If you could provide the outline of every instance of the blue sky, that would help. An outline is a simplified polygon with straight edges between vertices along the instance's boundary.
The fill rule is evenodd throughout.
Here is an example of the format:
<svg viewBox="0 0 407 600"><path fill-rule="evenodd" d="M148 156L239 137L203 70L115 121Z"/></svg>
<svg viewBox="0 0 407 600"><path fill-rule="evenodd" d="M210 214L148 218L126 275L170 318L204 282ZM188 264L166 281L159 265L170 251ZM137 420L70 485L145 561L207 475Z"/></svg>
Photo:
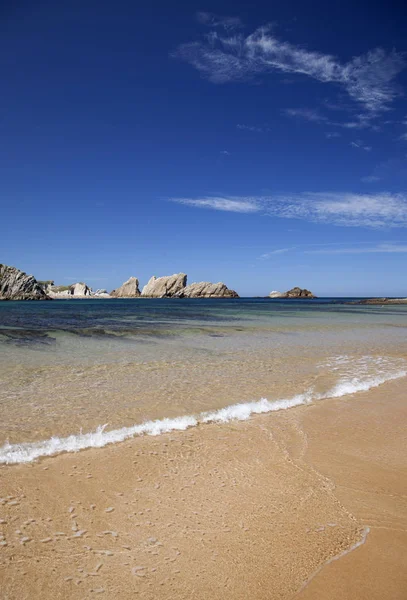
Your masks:
<svg viewBox="0 0 407 600"><path fill-rule="evenodd" d="M407 246L407 60L406 17L402 2L340 2L204 2L60 1L2 3L0 18L0 63L3 83L0 98L0 185L1 213L0 259L42 279L52 278L60 285L83 280L94 288L112 289L134 275L144 284L150 276L185 271L191 281L223 281L242 295L263 295L301 285L320 295L407 295L406 268Z"/></svg>

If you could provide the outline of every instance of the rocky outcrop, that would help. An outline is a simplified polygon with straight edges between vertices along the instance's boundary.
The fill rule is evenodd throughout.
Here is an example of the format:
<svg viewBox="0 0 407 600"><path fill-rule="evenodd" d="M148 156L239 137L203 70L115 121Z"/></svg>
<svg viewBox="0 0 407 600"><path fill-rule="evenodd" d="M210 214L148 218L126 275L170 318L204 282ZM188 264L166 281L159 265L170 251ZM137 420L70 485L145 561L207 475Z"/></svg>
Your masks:
<svg viewBox="0 0 407 600"><path fill-rule="evenodd" d="M47 288L47 292L51 298L56 299L81 299L93 297L106 297L100 293L94 293L91 287L84 283L79 282L66 286L50 286ZM111 297L107 293L106 294L107 297Z"/></svg>
<svg viewBox="0 0 407 600"><path fill-rule="evenodd" d="M123 283L120 287L112 291L110 295L113 297L123 298L127 298L140 297L141 293L139 289L139 280L134 277L130 277L127 281Z"/></svg>
<svg viewBox="0 0 407 600"><path fill-rule="evenodd" d="M306 289L302 289L298 287L295 287L290 290L286 292L286 297L289 298L314 298L317 296L314 296L312 292Z"/></svg>
<svg viewBox="0 0 407 600"><path fill-rule="evenodd" d="M203 282L193 283L184 288L177 297L188 298L239 298L238 294L233 290L229 289L224 283L220 282L217 283Z"/></svg>
<svg viewBox="0 0 407 600"><path fill-rule="evenodd" d="M99 289L94 292L91 293L92 297L99 298L111 298L111 296L107 291L106 289Z"/></svg>
<svg viewBox="0 0 407 600"><path fill-rule="evenodd" d="M156 278L154 275L144 287L141 294L142 297L158 298L181 297L182 293L186 287L187 275L183 273L182 273Z"/></svg>
<svg viewBox="0 0 407 600"><path fill-rule="evenodd" d="M400 304L407 304L407 298L369 298L371 299L366 299L355 302L352 302L352 304L365 304L369 305Z"/></svg>
<svg viewBox="0 0 407 600"><path fill-rule="evenodd" d="M91 296L92 289L85 284L86 283L79 282L80 283L71 284L73 285L69 286L69 291L70 295L75 296L80 296L82 297Z"/></svg>
<svg viewBox="0 0 407 600"><path fill-rule="evenodd" d="M290 290L286 292L282 293L280 292L274 291L270 293L269 298L293 299L311 299L316 298L311 291L297 287L295 287Z"/></svg>
<svg viewBox="0 0 407 600"><path fill-rule="evenodd" d="M0 300L45 300L49 299L43 288L32 275L28 275L17 268L1 264L0 265Z"/></svg>

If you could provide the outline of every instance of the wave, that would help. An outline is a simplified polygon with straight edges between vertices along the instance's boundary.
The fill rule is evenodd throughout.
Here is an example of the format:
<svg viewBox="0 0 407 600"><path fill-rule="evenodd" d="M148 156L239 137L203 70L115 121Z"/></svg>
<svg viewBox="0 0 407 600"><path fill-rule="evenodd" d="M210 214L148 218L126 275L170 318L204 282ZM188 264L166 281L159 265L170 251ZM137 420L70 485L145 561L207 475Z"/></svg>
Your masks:
<svg viewBox="0 0 407 600"><path fill-rule="evenodd" d="M15 464L32 462L39 458L50 456L65 452L74 452L89 448L100 448L109 444L121 442L127 439L142 435L156 436L173 431L184 431L192 427L209 423L225 423L235 420L248 420L251 415L283 410L312 403L314 401L331 398L336 398L377 387L386 382L406 376L407 370L398 371L364 379L348 378L340 381L326 393L315 394L312 389L288 399L282 399L273 401L263 398L257 401L235 404L210 412L204 412L197 415L189 415L172 418L165 418L118 429L106 431L107 425L99 426L94 432L74 434L64 438L54 437L44 441L28 443L14 444L7 443L0 448L0 464Z"/></svg>

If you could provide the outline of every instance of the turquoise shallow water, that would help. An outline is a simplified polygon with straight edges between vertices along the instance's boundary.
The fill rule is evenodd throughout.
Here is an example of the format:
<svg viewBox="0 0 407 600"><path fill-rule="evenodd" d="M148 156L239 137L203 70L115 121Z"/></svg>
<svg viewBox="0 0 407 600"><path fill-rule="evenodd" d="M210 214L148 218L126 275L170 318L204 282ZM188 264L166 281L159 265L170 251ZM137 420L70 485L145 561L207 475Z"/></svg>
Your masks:
<svg viewBox="0 0 407 600"><path fill-rule="evenodd" d="M311 391L315 398L338 388L345 392L363 389L403 371L407 354L407 306L362 306L345 304L342 299L327 299L308 301L272 301L265 299L203 300L89 300L38 302L0 302L0 444L44 440L53 435L63 436L83 430L90 431L107 423L107 430L131 426L153 419L172 418L220 409L236 403L250 403L266 397L271 403Z"/></svg>

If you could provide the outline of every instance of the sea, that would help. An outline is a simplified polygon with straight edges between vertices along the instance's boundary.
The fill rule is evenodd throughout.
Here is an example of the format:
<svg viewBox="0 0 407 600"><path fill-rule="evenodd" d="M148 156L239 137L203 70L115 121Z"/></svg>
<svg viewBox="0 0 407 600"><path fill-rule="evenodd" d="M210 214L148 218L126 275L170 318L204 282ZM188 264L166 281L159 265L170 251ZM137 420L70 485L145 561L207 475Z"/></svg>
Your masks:
<svg viewBox="0 0 407 600"><path fill-rule="evenodd" d="M407 375L407 305L354 305L355 298L326 298L310 300L272 300L261 298L219 299L138 299L63 300L48 302L0 302L0 463L11 464L31 462L41 457L119 442L134 436L160 434L215 423L222 424L251 418L253 414L285 410L351 394L356 403L359 394Z"/></svg>

